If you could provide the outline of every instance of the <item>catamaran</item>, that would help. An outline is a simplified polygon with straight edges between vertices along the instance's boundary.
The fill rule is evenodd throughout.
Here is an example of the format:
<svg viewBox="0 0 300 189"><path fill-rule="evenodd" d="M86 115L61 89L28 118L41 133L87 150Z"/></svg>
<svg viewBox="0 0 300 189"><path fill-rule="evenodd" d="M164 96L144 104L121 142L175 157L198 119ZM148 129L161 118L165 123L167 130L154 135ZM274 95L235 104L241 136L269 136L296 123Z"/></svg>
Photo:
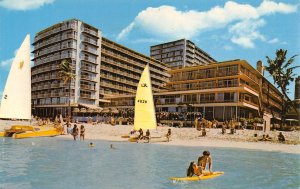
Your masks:
<svg viewBox="0 0 300 189"><path fill-rule="evenodd" d="M3 93L1 101L0 114L0 119L21 120L31 120L31 77L30 54L30 37L31 36L27 35L24 40L17 52L17 53L12 63L11 67L6 83ZM61 130L57 128L51 127L39 127L20 125L13 125L10 129L6 129L4 132L0 132L0 136L12 137L17 138L24 138L44 136L53 136L61 134Z"/></svg>
<svg viewBox="0 0 300 189"><path fill-rule="evenodd" d="M147 130L147 129L152 130L156 130L157 128L157 124L155 110L152 88L149 66L148 64L147 64L142 73L140 80L138 84L135 101L134 125L133 129L136 131L140 129ZM159 140L163 138L160 136L154 136L156 137L152 137L151 141L154 142L158 142L167 141L167 139ZM136 135L132 137L130 137L129 141L134 143L137 139ZM155 138L155 140L152 139Z"/></svg>

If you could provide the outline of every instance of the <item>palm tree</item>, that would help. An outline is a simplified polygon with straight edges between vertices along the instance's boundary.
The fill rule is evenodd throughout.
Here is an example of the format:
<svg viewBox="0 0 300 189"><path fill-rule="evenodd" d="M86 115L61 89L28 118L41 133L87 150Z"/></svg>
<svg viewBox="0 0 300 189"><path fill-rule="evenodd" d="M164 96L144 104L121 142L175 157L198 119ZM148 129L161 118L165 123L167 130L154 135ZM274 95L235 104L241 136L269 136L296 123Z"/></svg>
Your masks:
<svg viewBox="0 0 300 189"><path fill-rule="evenodd" d="M286 114L292 107L297 111L294 104L291 100L288 95L289 91L288 87L290 83L290 82L294 81L295 76L297 75L292 72L296 69L300 67L300 66L291 66L294 62L297 55L295 55L290 58L286 61L287 57L286 59L287 50L281 49L280 49L276 51L276 57L274 60L266 56L267 62L270 66L266 66L266 70L268 71L273 78L274 82L274 84L277 84L283 94L284 97L282 105L282 114L281 125L282 127L285 120Z"/></svg>
<svg viewBox="0 0 300 189"><path fill-rule="evenodd" d="M58 72L58 76L66 85L68 82L69 92L68 110L68 114L69 120L71 117L71 82L74 78L75 80L75 74L73 73L72 64L68 60L64 59L58 66L58 68L61 70Z"/></svg>

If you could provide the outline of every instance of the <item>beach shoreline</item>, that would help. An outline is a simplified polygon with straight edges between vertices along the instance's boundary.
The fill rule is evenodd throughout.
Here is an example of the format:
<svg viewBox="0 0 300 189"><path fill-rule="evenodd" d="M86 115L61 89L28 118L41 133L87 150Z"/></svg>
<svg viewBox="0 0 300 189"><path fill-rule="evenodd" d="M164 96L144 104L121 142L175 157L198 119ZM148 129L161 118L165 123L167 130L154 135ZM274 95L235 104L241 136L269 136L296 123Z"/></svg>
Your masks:
<svg viewBox="0 0 300 189"><path fill-rule="evenodd" d="M300 154L300 132L298 131L283 132L286 138L288 144L280 143L277 142L277 136L280 131L272 131L265 133L263 131L247 130L237 130L235 134L229 134L229 129L225 135L221 135L221 129L207 129L207 136L201 137L201 132L196 130L195 128L178 128L163 126L159 126L156 131L151 131L151 135L164 136L167 132L169 128L172 130L171 141L169 142L157 142L152 144L173 146L196 147L202 147L207 149L215 147L218 148L235 148L251 150L259 150L273 152ZM120 136L129 134L133 127L126 125L118 125L112 126L108 124L98 124L96 125L84 123L79 123L78 126L85 125L85 140L104 140L114 142L127 142L129 138L123 138ZM0 131L1 131L13 124L29 125L29 122L15 122L3 120L0 120ZM258 141L264 133L273 138L272 141ZM69 134L67 135L62 135L56 137L73 140L73 136ZM254 137L254 133L259 136Z"/></svg>
<svg viewBox="0 0 300 189"><path fill-rule="evenodd" d="M203 147L207 148L211 147L226 148L235 148L253 150L257 150L288 153L300 154L300 144L287 144L275 142L265 141L258 141L252 137L256 132L260 137L263 133L262 131L244 130L238 130L236 134L232 135L228 134L222 135L220 129L212 129L208 131L206 137L201 137L199 136L201 132L198 131L194 128L185 128L163 127L158 127L156 131L152 131L152 135L159 135L164 136L169 128L171 128L172 132L171 142L157 142L151 144L164 145L176 146L195 147ZM128 135L132 127L130 126L119 125L113 126L104 124L98 125L82 124L85 125L86 131L85 140L104 140L114 142L128 142L128 138L121 138L122 135ZM292 138L290 133L286 140L293 139L298 135L299 131L292 133ZM62 135L58 138L67 138L73 141L73 137L70 135ZM269 132L268 134L273 137L276 137L277 132ZM284 132L285 135L288 135L287 132Z"/></svg>

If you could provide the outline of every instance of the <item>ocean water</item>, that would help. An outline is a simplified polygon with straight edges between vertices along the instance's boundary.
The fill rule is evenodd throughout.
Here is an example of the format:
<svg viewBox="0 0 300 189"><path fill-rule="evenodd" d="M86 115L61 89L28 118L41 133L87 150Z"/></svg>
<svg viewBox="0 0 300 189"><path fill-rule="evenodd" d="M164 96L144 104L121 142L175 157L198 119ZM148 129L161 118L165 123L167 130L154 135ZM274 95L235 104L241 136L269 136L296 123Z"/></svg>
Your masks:
<svg viewBox="0 0 300 189"><path fill-rule="evenodd" d="M59 138L38 138L17 140L9 138L6 138L0 141L0 189L99 189L121 189L125 188L132 189L195 189L204 188L233 189L286 188L300 188L300 155L274 152L270 152L247 150L228 148L214 148L169 146L153 144L99 141L95 141L87 140L83 142ZM210 180L191 182L174 182L168 179L173 176L185 176L189 162L195 160L206 149L210 150L213 158L213 171L225 171L224 175ZM87 146L91 141L96 145L92 148ZM109 144L113 144L117 149L110 149Z"/></svg>

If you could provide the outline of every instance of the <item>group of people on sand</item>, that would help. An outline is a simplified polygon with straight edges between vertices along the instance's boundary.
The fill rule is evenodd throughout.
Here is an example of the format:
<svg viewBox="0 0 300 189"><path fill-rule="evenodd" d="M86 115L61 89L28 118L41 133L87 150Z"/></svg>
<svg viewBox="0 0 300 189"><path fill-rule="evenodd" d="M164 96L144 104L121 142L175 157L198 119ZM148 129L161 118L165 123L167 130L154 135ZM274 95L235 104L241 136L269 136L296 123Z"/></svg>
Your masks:
<svg viewBox="0 0 300 189"><path fill-rule="evenodd" d="M71 125L67 123L67 133L72 135L75 141L78 137L79 134L80 136L80 140L84 140L85 138L85 129L84 125L81 125L80 128L80 132L79 129L75 123L72 129L71 126Z"/></svg>
<svg viewBox="0 0 300 189"><path fill-rule="evenodd" d="M148 129L147 128L146 133L144 136L143 131L141 128L136 132L139 132L139 134L137 138L137 142L138 144L139 140L147 140L148 144L150 142L151 134L150 135L150 130ZM167 134L165 136L167 139L169 143L171 135L171 130L169 127ZM130 134L134 134L135 132L136 131L131 131Z"/></svg>
<svg viewBox="0 0 300 189"><path fill-rule="evenodd" d="M190 162L190 164L187 170L187 177L191 177L195 175L199 177L200 178L205 175L212 174L213 174L212 169L212 158L209 151L205 150L202 155L198 157L197 165L194 161ZM209 172L205 172L206 166L208 163Z"/></svg>

